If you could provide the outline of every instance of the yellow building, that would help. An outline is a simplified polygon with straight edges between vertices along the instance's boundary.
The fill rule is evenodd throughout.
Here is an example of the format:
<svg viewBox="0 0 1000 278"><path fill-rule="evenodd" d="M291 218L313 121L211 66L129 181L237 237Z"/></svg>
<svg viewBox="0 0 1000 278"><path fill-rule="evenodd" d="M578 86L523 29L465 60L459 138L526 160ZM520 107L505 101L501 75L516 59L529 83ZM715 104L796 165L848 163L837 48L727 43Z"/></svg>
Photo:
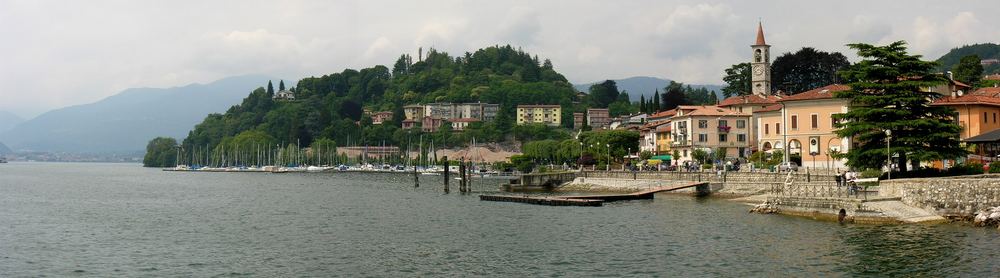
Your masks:
<svg viewBox="0 0 1000 278"><path fill-rule="evenodd" d="M813 168L834 168L845 167L846 160L831 158L830 153L843 153L849 151L851 139L838 137L835 132L833 115L847 112L851 101L847 99L834 98L833 93L850 89L847 85L833 84L782 98L777 106L771 106L755 111L755 115L758 121L758 144L760 150L769 151L773 149L787 150L787 154L799 154L802 159L802 166Z"/></svg>
<svg viewBox="0 0 1000 278"><path fill-rule="evenodd" d="M657 126L655 130L656 134L656 146L655 155L671 155L671 126L668 122L667 124Z"/></svg>
<svg viewBox="0 0 1000 278"><path fill-rule="evenodd" d="M558 105L517 105L517 124L520 125L536 123L544 124L550 126L561 126L561 107Z"/></svg>

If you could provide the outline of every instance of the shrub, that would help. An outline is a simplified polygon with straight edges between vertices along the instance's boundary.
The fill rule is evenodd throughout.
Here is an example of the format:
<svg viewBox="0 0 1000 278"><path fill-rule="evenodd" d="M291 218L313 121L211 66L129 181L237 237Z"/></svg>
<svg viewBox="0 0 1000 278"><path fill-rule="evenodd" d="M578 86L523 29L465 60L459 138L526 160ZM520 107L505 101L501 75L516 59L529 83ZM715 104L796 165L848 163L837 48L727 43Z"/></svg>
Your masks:
<svg viewBox="0 0 1000 278"><path fill-rule="evenodd" d="M983 174L983 165L979 163L966 163L964 164L959 164L952 167L947 170L947 175L970 175Z"/></svg>
<svg viewBox="0 0 1000 278"><path fill-rule="evenodd" d="M989 173L1000 173L1000 161L996 161L989 164Z"/></svg>
<svg viewBox="0 0 1000 278"><path fill-rule="evenodd" d="M709 163L705 163L701 165L701 168L704 169L709 169L709 170L713 168L713 164Z"/></svg>

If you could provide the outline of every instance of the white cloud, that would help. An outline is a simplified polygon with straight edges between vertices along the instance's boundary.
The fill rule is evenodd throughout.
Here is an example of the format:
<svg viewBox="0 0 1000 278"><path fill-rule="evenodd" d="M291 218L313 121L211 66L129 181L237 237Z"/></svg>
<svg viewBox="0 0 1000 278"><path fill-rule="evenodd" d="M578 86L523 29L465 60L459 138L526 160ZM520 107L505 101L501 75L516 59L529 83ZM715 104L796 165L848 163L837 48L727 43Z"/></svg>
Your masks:
<svg viewBox="0 0 1000 278"><path fill-rule="evenodd" d="M892 33L892 27L887 23L879 20L874 17L865 15L858 15L853 18L849 32L848 38L853 42L878 43L881 42Z"/></svg>
<svg viewBox="0 0 1000 278"><path fill-rule="evenodd" d="M660 54L668 57L675 58L693 55L711 55L713 50L712 46L722 43L734 43L733 30L739 30L747 25L740 22L730 6L725 4L699 4L692 6L682 5L673 10L665 19L656 26L655 32L659 38Z"/></svg>
<svg viewBox="0 0 1000 278"><path fill-rule="evenodd" d="M497 33L497 37L501 43L527 46L536 44L541 29L541 25L538 14L535 11L528 8L520 7L516 7L510 11L501 24Z"/></svg>

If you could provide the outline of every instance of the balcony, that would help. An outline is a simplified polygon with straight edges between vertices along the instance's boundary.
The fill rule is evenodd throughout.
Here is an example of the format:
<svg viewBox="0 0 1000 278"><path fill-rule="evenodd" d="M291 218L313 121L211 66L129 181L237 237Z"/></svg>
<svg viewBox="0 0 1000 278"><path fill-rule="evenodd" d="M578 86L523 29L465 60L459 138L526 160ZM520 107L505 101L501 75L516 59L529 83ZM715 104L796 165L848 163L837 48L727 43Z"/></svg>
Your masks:
<svg viewBox="0 0 1000 278"><path fill-rule="evenodd" d="M722 133L728 133L731 129L731 127L729 126L719 126L718 129L719 132Z"/></svg>

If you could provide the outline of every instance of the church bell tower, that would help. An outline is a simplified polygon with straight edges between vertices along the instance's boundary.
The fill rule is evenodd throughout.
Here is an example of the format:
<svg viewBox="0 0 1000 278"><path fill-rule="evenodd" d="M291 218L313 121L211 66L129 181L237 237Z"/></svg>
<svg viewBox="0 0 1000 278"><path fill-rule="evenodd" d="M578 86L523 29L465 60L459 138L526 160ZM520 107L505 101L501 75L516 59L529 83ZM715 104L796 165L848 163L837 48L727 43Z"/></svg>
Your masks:
<svg viewBox="0 0 1000 278"><path fill-rule="evenodd" d="M771 75L769 51L770 45L766 45L762 25L759 21L756 40L755 44L751 45L753 53L753 59L751 65L752 94L767 95L771 94Z"/></svg>

